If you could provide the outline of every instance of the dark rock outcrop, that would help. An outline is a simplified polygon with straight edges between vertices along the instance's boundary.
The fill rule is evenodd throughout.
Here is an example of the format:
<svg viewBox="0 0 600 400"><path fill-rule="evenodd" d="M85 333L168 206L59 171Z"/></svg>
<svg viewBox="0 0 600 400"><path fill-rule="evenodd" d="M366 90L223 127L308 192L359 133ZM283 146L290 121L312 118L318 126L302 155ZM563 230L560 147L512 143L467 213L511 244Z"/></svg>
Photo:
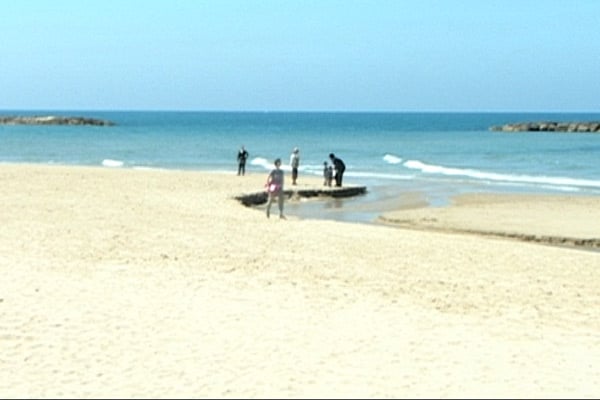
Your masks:
<svg viewBox="0 0 600 400"><path fill-rule="evenodd" d="M318 189L320 188L308 189L288 190L284 190L284 193L287 198L300 198L323 197L332 197L336 198L349 197L365 194L367 190L365 186L351 186L347 187ZM234 198L246 206L255 206L265 204L268 199L268 193L264 192L259 192L239 195Z"/></svg>
<svg viewBox="0 0 600 400"><path fill-rule="evenodd" d="M514 123L497 126L493 126L489 129L493 131L512 132L525 132L523 131L532 132L581 132L600 133L600 122L596 121L592 122L564 122L542 121L540 122L528 122Z"/></svg>
<svg viewBox="0 0 600 400"><path fill-rule="evenodd" d="M111 126L115 125L113 122L105 120L92 118L78 117L47 116L46 116L0 116L0 125L81 125L104 126Z"/></svg>

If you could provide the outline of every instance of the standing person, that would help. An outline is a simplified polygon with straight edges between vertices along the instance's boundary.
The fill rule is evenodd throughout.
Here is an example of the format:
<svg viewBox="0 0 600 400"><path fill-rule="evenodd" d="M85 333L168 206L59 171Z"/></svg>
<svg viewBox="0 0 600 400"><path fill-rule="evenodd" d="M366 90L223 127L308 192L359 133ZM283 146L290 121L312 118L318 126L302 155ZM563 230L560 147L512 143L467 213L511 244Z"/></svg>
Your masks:
<svg viewBox="0 0 600 400"><path fill-rule="evenodd" d="M238 164L238 171L237 175L245 175L245 167L246 161L249 155L244 146L242 145L239 151L238 152L237 158Z"/></svg>
<svg viewBox="0 0 600 400"><path fill-rule="evenodd" d="M279 214L280 218L285 219L283 214L284 198L284 192L283 188L284 182L284 172L280 169L281 163L281 159L278 158L274 161L275 169L272 170L268 176L266 186L268 194L268 199L266 211L267 218L271 217L270 216L270 211L272 203L275 197L277 197L278 201Z"/></svg>
<svg viewBox="0 0 600 400"><path fill-rule="evenodd" d="M292 185L296 185L296 181L298 176L298 169L300 160L298 147L295 147L290 157L290 163L292 174Z"/></svg>
<svg viewBox="0 0 600 400"><path fill-rule="evenodd" d="M342 183L343 175L345 171L345 165L343 161L339 158L336 157L334 153L330 153L329 156L333 164L335 170L335 174L334 178L336 183L335 184L336 187L341 187Z"/></svg>

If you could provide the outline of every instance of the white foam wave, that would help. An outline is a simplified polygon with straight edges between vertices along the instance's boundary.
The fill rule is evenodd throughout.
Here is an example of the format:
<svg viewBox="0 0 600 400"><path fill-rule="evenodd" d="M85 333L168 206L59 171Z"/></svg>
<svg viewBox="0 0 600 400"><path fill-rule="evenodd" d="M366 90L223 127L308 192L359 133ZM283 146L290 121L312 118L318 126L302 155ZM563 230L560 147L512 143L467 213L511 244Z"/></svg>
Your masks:
<svg viewBox="0 0 600 400"><path fill-rule="evenodd" d="M414 178L414 175L407 175L384 173L367 172L355 171L348 171L343 175L346 177L358 178L373 179L399 180L409 180Z"/></svg>
<svg viewBox="0 0 600 400"><path fill-rule="evenodd" d="M323 175L323 168L324 168L323 164L305 164L307 165L302 165L299 167L299 171L302 172L317 175Z"/></svg>
<svg viewBox="0 0 600 400"><path fill-rule="evenodd" d="M272 170L274 167L274 160L268 160L262 157L256 157L250 161L250 165L257 166L261 167L266 170ZM280 167L280 169L281 169L285 171L291 171L291 166L283 159L281 159L282 163ZM299 170L303 170L305 168L300 166Z"/></svg>
<svg viewBox="0 0 600 400"><path fill-rule="evenodd" d="M399 164L402 162L402 158L399 157L391 154L386 154L383 156L383 160L390 164Z"/></svg>
<svg viewBox="0 0 600 400"><path fill-rule="evenodd" d="M273 162L261 157L256 157L250 161L250 164L254 166L258 166L262 167L267 170L269 170L273 168Z"/></svg>
<svg viewBox="0 0 600 400"><path fill-rule="evenodd" d="M102 161L102 165L105 167L110 167L115 168L122 167L124 164L124 162L119 160L105 159Z"/></svg>
<svg viewBox="0 0 600 400"><path fill-rule="evenodd" d="M557 186L570 187L579 187L600 188L600 181L562 177L537 176L505 174L481 171L472 169L453 168L435 165L430 165L417 160L410 160L403 163L406 168L417 170L427 174L437 174L449 176L461 176L483 180L516 183L538 184L549 185L553 187Z"/></svg>

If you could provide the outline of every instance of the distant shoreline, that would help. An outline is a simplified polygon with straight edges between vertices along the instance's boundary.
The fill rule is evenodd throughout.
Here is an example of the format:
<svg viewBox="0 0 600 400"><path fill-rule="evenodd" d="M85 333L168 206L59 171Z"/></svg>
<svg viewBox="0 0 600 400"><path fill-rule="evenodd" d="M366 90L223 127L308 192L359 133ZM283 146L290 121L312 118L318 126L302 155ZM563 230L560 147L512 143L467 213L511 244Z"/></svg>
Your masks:
<svg viewBox="0 0 600 400"><path fill-rule="evenodd" d="M0 125L79 125L106 126L113 126L116 124L111 121L99 119L82 117L65 117L50 115L45 116L0 116Z"/></svg>

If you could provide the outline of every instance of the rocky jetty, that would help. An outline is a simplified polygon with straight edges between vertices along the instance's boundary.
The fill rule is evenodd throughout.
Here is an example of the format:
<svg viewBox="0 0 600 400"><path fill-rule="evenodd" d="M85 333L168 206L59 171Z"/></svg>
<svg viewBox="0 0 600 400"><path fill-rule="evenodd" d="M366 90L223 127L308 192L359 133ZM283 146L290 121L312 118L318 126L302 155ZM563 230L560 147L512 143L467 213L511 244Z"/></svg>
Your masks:
<svg viewBox="0 0 600 400"><path fill-rule="evenodd" d="M82 125L105 126L111 126L115 125L113 122L105 120L91 118L79 117L48 116L47 116L0 116L0 125Z"/></svg>
<svg viewBox="0 0 600 400"><path fill-rule="evenodd" d="M512 132L583 132L600 133L600 121L588 122L561 122L543 121L541 122L526 122L514 123L497 126L493 126L489 129L493 131Z"/></svg>
<svg viewBox="0 0 600 400"><path fill-rule="evenodd" d="M288 190L284 190L285 197L292 199L318 197L332 197L336 198L349 197L365 194L367 191L366 187L362 186L349 186L347 187L336 187L319 189L319 188L310 189ZM244 205L249 207L264 204L268 201L268 194L264 191L262 192L252 193L235 196L235 199L239 201Z"/></svg>

